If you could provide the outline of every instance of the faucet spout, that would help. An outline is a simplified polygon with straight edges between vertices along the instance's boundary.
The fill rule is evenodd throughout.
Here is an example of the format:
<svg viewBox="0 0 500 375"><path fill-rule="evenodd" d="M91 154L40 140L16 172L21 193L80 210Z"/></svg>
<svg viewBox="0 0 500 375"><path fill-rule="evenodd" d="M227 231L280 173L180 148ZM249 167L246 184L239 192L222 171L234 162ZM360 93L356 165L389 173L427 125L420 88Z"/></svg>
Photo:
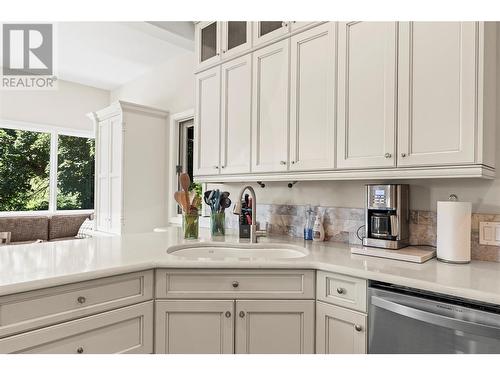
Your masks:
<svg viewBox="0 0 500 375"><path fill-rule="evenodd" d="M255 191L252 186L248 185L243 187L242 188L239 194L234 207L233 212L234 214L241 215L242 209L242 205L241 201L246 190L248 190L252 199L252 223L250 226L250 243L257 243L257 236L264 236L264 234L257 231L257 224L256 220L257 216L257 204Z"/></svg>

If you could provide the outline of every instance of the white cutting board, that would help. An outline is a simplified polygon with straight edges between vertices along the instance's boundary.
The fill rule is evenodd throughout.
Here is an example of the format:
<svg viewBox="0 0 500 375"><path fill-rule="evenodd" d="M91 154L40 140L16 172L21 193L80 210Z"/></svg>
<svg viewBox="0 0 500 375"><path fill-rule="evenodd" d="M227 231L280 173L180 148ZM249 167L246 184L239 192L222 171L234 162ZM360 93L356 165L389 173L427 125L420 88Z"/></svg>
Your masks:
<svg viewBox="0 0 500 375"><path fill-rule="evenodd" d="M380 248L360 246L358 247L351 247L351 253L356 254L377 257L399 260L416 263L423 263L436 256L436 251L434 248L427 246L417 247L413 247L409 246L398 250L393 250Z"/></svg>

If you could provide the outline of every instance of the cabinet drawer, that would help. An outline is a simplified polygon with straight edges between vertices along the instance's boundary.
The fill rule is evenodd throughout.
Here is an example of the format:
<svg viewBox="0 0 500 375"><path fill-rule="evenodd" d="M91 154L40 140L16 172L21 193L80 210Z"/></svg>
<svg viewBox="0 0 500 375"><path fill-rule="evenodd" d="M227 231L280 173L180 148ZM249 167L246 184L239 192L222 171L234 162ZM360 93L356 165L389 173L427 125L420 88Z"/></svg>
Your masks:
<svg viewBox="0 0 500 375"><path fill-rule="evenodd" d="M2 337L80 317L93 314L153 299L153 270L144 272L139 272L66 285L0 297L0 337Z"/></svg>
<svg viewBox="0 0 500 375"><path fill-rule="evenodd" d="M317 271L317 299L323 301L351 309L366 312L366 291L367 285L366 280L339 274Z"/></svg>
<svg viewBox="0 0 500 375"><path fill-rule="evenodd" d="M0 353L52 354L80 354L84 353L101 354L130 353L153 353L153 301L147 302L68 322L5 338L0 340Z"/></svg>
<svg viewBox="0 0 500 375"><path fill-rule="evenodd" d="M156 298L172 298L176 299L191 298L205 299L218 298L242 298L305 299L314 298L314 271L308 270L157 270L156 279Z"/></svg>

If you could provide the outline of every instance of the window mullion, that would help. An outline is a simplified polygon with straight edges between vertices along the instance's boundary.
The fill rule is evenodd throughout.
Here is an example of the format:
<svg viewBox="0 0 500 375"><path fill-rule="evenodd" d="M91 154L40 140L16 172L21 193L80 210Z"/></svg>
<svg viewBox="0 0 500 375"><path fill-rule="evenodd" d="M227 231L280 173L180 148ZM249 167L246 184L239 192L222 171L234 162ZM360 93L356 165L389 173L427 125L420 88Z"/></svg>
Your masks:
<svg viewBox="0 0 500 375"><path fill-rule="evenodd" d="M58 135L57 131L52 131L51 134L50 160L49 200L49 211L55 212L57 209L57 187L58 155Z"/></svg>

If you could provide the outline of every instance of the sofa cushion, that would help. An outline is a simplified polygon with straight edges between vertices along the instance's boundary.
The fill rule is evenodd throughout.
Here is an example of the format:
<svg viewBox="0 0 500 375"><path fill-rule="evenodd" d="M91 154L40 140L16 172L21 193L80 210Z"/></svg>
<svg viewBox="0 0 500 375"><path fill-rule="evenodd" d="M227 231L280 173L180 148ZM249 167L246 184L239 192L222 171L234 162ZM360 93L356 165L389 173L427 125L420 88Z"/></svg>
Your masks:
<svg viewBox="0 0 500 375"><path fill-rule="evenodd" d="M79 229L84 221L89 217L89 214L84 214L82 215L55 215L50 218L49 225L49 241L51 241L59 238L74 237L78 234Z"/></svg>
<svg viewBox="0 0 500 375"><path fill-rule="evenodd" d="M18 216L16 217L6 217L0 218L0 232L11 232L11 242L21 242L41 240L46 241L48 240L49 223L49 218L42 216Z"/></svg>

